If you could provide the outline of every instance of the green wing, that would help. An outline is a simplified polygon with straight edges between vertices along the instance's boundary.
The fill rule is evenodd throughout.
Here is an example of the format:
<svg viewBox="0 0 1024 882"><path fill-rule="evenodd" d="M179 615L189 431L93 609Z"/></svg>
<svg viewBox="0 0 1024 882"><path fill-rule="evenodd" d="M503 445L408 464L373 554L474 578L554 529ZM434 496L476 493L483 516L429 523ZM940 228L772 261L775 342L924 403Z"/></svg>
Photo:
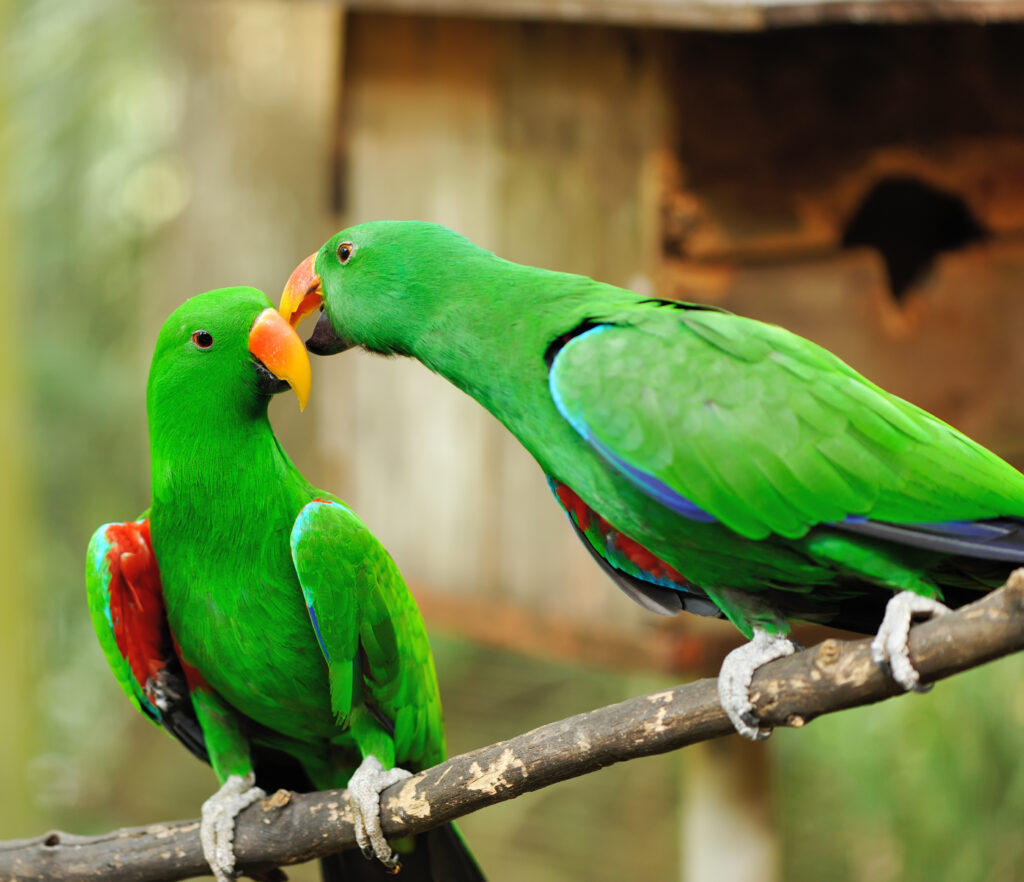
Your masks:
<svg viewBox="0 0 1024 882"><path fill-rule="evenodd" d="M722 312L649 305L628 323L600 325L570 340L556 355L550 371L550 390L561 415L610 463L652 497L696 520L718 520L749 539L761 539L773 533L790 538L802 537L815 524L838 522L850 516L896 523L929 523L1024 515L1024 475L932 415L876 387L828 351L781 328Z"/></svg>
<svg viewBox="0 0 1024 882"><path fill-rule="evenodd" d="M332 708L339 721L348 725L364 753L373 752L387 766L387 753L392 745L378 743L391 735L395 762L425 767L444 759L444 742L440 699L428 640L418 609L394 562L362 521L348 508L337 501L317 500L302 508L291 533L292 556L319 644L329 668Z"/></svg>

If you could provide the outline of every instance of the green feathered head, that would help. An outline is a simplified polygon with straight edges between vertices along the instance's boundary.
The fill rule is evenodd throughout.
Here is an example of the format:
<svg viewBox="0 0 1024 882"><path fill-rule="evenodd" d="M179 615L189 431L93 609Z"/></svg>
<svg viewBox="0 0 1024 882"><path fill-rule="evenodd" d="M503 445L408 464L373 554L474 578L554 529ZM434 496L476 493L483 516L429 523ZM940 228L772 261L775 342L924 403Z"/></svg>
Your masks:
<svg viewBox="0 0 1024 882"><path fill-rule="evenodd" d="M337 233L294 271L283 292L280 311L294 326L321 307L324 312L307 344L317 354L333 354L356 344L383 353L409 354L416 349L416 341L443 321L445 311L469 306L464 295L469 279L477 283L501 260L446 227L417 221L378 221L350 227Z"/></svg>
<svg viewBox="0 0 1024 882"><path fill-rule="evenodd" d="M305 349L295 330L280 316L264 293L247 286L214 290L189 299L173 312L160 331L151 365L147 389L147 404L151 417L158 412L176 412L183 422L188 412L200 419L214 419L225 413L258 413L274 393L292 387L303 409L310 393L311 371Z"/></svg>

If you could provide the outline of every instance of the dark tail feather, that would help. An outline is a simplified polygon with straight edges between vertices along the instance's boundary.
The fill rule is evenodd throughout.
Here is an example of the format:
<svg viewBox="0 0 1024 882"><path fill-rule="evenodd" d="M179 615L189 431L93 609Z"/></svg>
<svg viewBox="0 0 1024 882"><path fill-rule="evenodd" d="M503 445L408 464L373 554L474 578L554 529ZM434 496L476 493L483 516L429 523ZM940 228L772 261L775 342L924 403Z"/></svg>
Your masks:
<svg viewBox="0 0 1024 882"><path fill-rule="evenodd" d="M398 878L411 882L487 882L457 829L452 823L415 836L413 851L401 854L402 868ZM395 876L387 871L378 861L365 859L358 849L351 849L321 859L321 871L323 882L380 882L385 879L394 880Z"/></svg>
<svg viewBox="0 0 1024 882"><path fill-rule="evenodd" d="M376 860L367 860L358 849L351 849L328 856L320 860L321 877L324 882L380 882L385 879L395 880L394 874L390 873ZM401 875L405 876L403 863L403 871Z"/></svg>
<svg viewBox="0 0 1024 882"><path fill-rule="evenodd" d="M420 835L417 840L425 840L429 857L430 876L424 877L436 882L487 882L483 874L455 824L447 824Z"/></svg>
<svg viewBox="0 0 1024 882"><path fill-rule="evenodd" d="M320 860L320 869L322 882L344 882L346 878L356 879L357 877L348 875L345 870L344 863L341 859L346 852L342 852L325 857Z"/></svg>
<svg viewBox="0 0 1024 882"><path fill-rule="evenodd" d="M1002 518L969 522L964 521L927 524L898 524L873 521L861 518L849 518L843 522L830 525L838 530L856 533L896 543L954 556L1020 564L1024 563L1024 521L1014 518Z"/></svg>

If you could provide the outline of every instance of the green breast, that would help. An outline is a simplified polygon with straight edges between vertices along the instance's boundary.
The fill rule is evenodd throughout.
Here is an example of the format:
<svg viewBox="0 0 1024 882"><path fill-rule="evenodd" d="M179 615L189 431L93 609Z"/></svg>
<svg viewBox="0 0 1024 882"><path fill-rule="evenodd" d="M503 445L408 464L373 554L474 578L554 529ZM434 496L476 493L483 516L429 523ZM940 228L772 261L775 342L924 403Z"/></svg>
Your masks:
<svg viewBox="0 0 1024 882"><path fill-rule="evenodd" d="M302 740L327 737L336 729L331 716L327 667L311 627L302 592L291 564L288 540L292 519L281 515L263 521L260 531L217 528L201 531L175 523L174 514L154 507L152 518L153 541L161 567L169 621L186 662L196 667L213 689L246 716L282 734Z"/></svg>

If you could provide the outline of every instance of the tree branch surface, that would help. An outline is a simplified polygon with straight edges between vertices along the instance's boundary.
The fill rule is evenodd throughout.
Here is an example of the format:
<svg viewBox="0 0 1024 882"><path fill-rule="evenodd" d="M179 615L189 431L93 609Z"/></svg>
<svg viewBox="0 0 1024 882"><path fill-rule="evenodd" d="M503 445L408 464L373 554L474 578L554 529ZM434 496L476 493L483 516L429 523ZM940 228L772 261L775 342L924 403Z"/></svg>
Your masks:
<svg viewBox="0 0 1024 882"><path fill-rule="evenodd" d="M511 739L454 757L386 790L382 798L382 826L387 837L418 833L504 800L629 759L665 752L735 732L718 702L716 680L704 679L548 724ZM100 836L83 837L56 831L28 840L0 842L0 880L63 882L98 879L108 882L166 882L209 873L200 848L197 819L117 830ZM870 658L869 640L845 641L829 639L817 646L763 666L754 677L751 696L760 720L769 725L800 727L819 715L879 701L902 692ZM280 791L240 814L236 834L237 866L245 873L263 873L275 867L298 863L355 846L351 810L345 790L297 795ZM1013 572L1006 586L953 613L914 626L910 639L911 657L925 684L1024 649L1024 568Z"/></svg>

